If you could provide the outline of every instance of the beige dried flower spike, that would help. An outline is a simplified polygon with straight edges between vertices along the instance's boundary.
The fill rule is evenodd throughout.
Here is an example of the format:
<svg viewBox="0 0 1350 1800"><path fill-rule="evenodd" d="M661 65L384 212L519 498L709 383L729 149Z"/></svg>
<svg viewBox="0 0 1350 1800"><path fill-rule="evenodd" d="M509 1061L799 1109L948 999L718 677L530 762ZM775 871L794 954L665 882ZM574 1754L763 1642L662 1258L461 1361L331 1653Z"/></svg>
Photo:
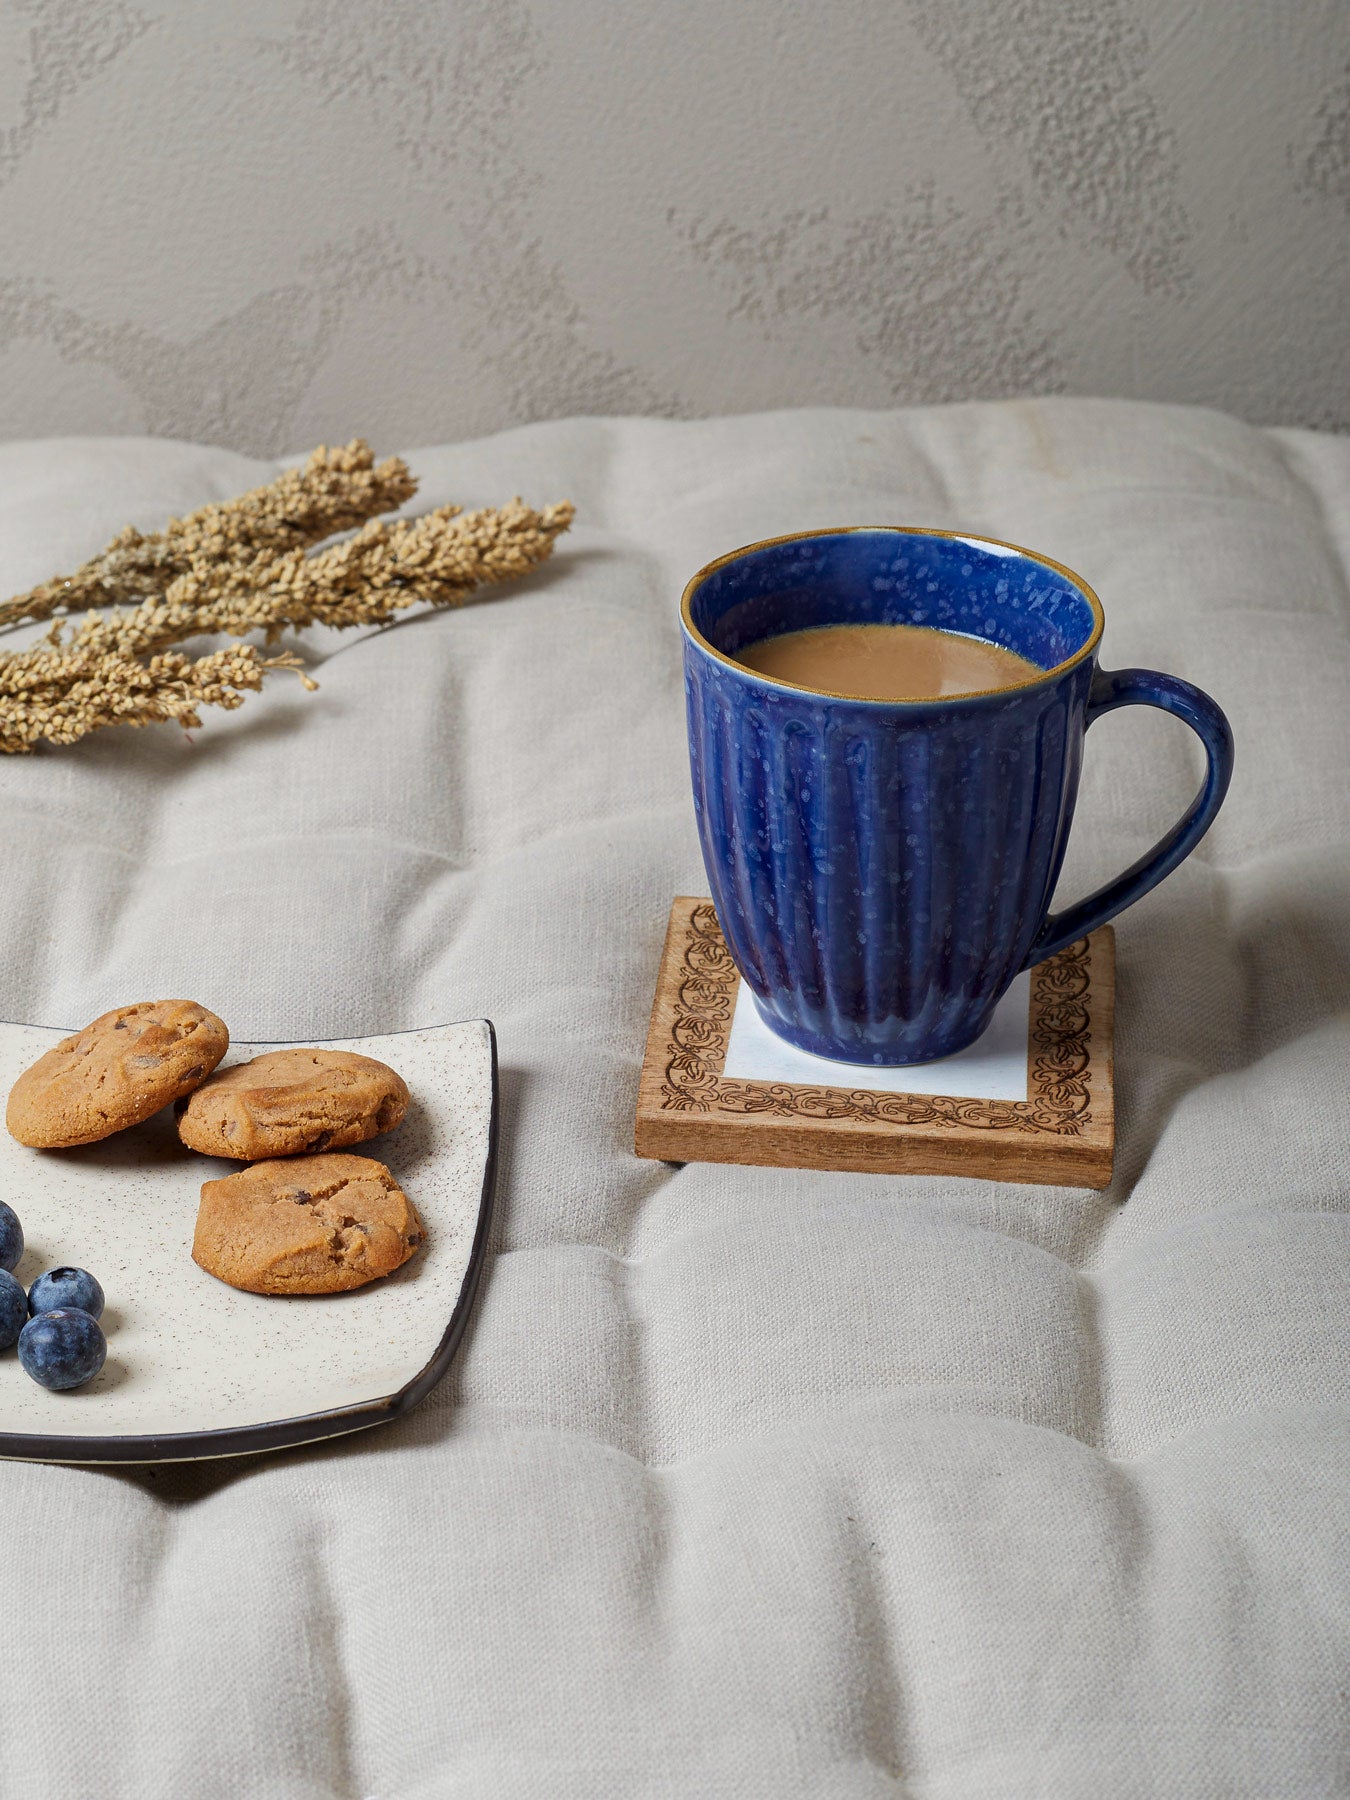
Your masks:
<svg viewBox="0 0 1350 1800"><path fill-rule="evenodd" d="M44 645L0 655L0 752L24 752L40 741L66 744L106 725L176 721L186 727L200 724L199 706L238 707L272 669L295 669L307 687L315 687L291 653L264 658L254 645L236 643L194 661L170 648L196 635L261 631L270 644L287 628L381 624L414 603L456 606L479 587L523 575L544 561L575 514L568 501L535 512L518 498L504 508L465 513L448 506L417 519L388 521L373 515L402 504L417 488L405 464L395 457L376 467L369 447L357 439L343 450L314 450L305 467L227 503L206 507L146 537L129 527L103 552L69 577L53 579L0 607L0 627L78 611L92 614L71 630L55 623ZM312 553L306 547L359 523L354 537ZM91 609L112 604L105 616Z"/></svg>
<svg viewBox="0 0 1350 1800"><path fill-rule="evenodd" d="M391 458L376 467L370 446L358 438L342 449L316 448L301 469L286 471L274 481L223 503L211 503L147 536L129 525L99 554L70 576L54 578L0 606L0 627L47 618L55 613L139 601L164 589L196 561L237 561L315 543L404 504L416 492L417 482L402 459Z"/></svg>

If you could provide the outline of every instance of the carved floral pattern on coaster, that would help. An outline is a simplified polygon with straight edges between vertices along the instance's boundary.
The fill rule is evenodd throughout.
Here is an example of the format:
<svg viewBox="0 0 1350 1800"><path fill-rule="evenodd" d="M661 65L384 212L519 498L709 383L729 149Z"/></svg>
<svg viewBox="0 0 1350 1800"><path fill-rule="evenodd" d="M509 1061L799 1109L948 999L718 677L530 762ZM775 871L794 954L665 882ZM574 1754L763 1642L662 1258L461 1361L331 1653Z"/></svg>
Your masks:
<svg viewBox="0 0 1350 1800"><path fill-rule="evenodd" d="M731 1113L907 1125L954 1125L977 1129L1078 1136L1090 1121L1090 943L1084 937L1036 968L1033 974L1027 1102L894 1094L743 1080L729 1081L722 1078L739 976L710 902L697 904L689 919L681 958L680 981L670 1029L661 1105L664 1110Z"/></svg>

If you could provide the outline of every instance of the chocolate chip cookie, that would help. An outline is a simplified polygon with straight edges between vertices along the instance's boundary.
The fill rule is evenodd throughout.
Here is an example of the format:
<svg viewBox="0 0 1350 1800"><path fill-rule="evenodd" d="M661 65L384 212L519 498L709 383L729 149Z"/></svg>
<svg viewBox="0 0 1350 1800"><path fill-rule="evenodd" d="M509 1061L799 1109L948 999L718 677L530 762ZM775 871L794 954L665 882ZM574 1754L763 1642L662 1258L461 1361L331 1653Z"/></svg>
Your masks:
<svg viewBox="0 0 1350 1800"><path fill-rule="evenodd" d="M319 1155L259 1162L231 1176L203 1183L192 1254L199 1266L227 1284L250 1292L273 1295L324 1294L355 1288L392 1272L410 1258L424 1240L425 1231L416 1209L384 1165L369 1158L346 1155Z"/></svg>
<svg viewBox="0 0 1350 1800"><path fill-rule="evenodd" d="M207 1154L250 1161L343 1148L363 1142L399 1124L407 1110L410 1093L399 1075L384 1063L355 1053L314 1048L292 1048L265 1053L246 1063L222 1070L198 1088L180 1111L179 1134L186 1146Z"/></svg>
<svg viewBox="0 0 1350 1800"><path fill-rule="evenodd" d="M187 1095L217 1066L229 1046L229 1033L219 1017L194 1002L174 999L143 1003L111 1010L50 1050L20 1076L9 1094L6 1117L8 1131L20 1142L34 1148L68 1147L98 1141L150 1117L162 1107Z"/></svg>

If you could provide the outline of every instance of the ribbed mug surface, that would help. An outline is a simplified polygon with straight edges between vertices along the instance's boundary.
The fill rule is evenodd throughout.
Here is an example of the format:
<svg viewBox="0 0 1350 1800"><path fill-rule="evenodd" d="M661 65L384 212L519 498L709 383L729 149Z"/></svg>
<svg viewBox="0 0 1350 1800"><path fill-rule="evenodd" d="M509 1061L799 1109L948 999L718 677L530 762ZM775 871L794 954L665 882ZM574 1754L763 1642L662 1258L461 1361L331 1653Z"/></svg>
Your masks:
<svg viewBox="0 0 1350 1800"><path fill-rule="evenodd" d="M685 679L694 803L713 900L731 952L770 1028L801 1049L840 1060L885 1064L931 1060L962 1048L981 1033L1046 918L1073 815L1101 615L1092 591L1050 562L987 540L884 528L774 540L722 559L693 579L685 597ZM846 621L927 624L983 637L1027 657L1044 672L1021 687L913 703L861 700L818 693L761 676L734 662L736 650L770 633Z"/></svg>

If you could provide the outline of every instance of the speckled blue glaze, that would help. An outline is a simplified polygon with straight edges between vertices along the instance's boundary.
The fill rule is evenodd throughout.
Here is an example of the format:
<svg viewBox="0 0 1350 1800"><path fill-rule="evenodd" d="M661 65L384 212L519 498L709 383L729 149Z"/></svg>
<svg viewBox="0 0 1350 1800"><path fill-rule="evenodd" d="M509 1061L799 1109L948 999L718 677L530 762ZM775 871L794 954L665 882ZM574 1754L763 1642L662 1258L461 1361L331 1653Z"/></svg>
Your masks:
<svg viewBox="0 0 1350 1800"><path fill-rule="evenodd" d="M1231 735L1220 708L1191 684L1149 671L1099 672L1095 658L1103 621L1097 596L1068 569L1010 545L955 534L884 528L798 535L755 545L710 564L689 583L683 602L687 712L695 808L711 891L730 950L769 1028L801 1049L843 1061L902 1065L952 1054L978 1037L1014 975L1103 923L1162 879L1194 847L1219 809L1232 769ZM1072 823L1086 724L1116 706L1137 700L1177 713L1200 734L1209 759L1205 786L1174 831L1115 883L1059 916L1046 917ZM726 659L769 633L843 622L904 622L959 631L1005 645L1046 673L1015 688L921 702L859 700L821 694L762 676Z"/></svg>

